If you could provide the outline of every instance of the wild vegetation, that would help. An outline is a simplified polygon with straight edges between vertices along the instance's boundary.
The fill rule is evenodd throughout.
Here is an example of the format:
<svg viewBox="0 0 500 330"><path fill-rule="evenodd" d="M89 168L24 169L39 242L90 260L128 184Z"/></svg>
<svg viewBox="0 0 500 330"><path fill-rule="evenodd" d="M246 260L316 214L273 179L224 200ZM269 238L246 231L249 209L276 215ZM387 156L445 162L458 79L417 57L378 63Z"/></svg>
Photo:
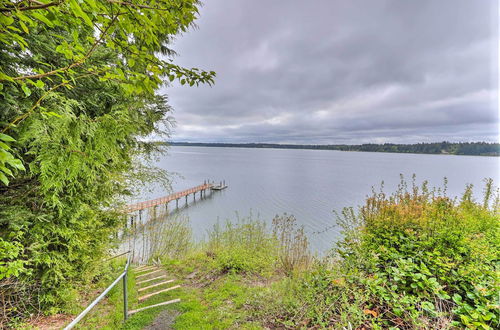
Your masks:
<svg viewBox="0 0 500 330"><path fill-rule="evenodd" d="M76 313L89 297L81 297L83 287L91 294L109 280L120 265L102 266L123 219L120 210L121 198L130 193L136 183L152 180L167 182L166 174L143 164L163 145L145 142L147 135L168 136L171 119L167 98L157 92L164 83L177 80L183 85L212 84L215 73L180 67L173 62L175 52L169 47L173 38L193 25L200 4L195 0L118 1L114 0L62 1L0 0L0 327L13 326L32 316L62 312ZM221 224L212 230L205 244L192 244L188 223L180 220L159 228L151 225L143 228L154 242L147 247L149 254L186 283L181 292L182 303L167 309L181 311L173 326L177 328L346 327L444 328L449 327L498 328L500 320L498 312L499 208L498 194L488 180L483 201L475 201L469 186L460 200L447 197L445 190L429 190L427 185L407 187L404 182L393 196L376 191L360 210L346 209L338 219L344 228L344 237L326 258L313 258L308 249L307 237L291 215L275 217L271 228L256 220ZM263 147L278 147L373 151L499 155L498 143L444 143L415 145L305 146L259 145ZM116 288L105 307L113 314L106 320L91 316L83 326L116 328L121 326L121 313L115 311L120 296ZM155 310L132 317L123 327L138 328L152 320Z"/></svg>
<svg viewBox="0 0 500 330"><path fill-rule="evenodd" d="M175 277L183 280L183 289L174 295L182 298L182 302L166 310L177 311L174 327L178 329L195 328L349 328L467 328L481 329L498 328L498 265L500 246L499 227L500 213L498 192L489 179L486 183L483 200L473 200L471 185L467 187L460 199L446 196L446 187L431 190L426 183L420 186L402 181L398 191L390 195L375 191L359 209L345 208L336 221L344 228L344 236L325 258L314 257L309 253L307 238L292 216L285 215L274 218L272 228L267 228L261 220L247 220L215 226L205 244L191 246L185 253L160 258L165 268ZM180 235L183 241L189 239L184 235Z"/></svg>
<svg viewBox="0 0 500 330"><path fill-rule="evenodd" d="M174 51L168 47L173 37L191 27L197 15L199 3L195 0L120 1L104 0L74 1L12 1L0 0L0 295L0 328L7 322L41 312L51 313L70 310L77 297L76 288L91 282L98 271L100 262L111 246L113 236L121 225L122 218L118 211L122 196L133 191L135 183L153 179L164 182L168 179L165 174L137 161L138 155L145 161L162 146L145 142L143 137L153 134L167 136L170 128L170 109L166 96L156 93L166 81L178 80L182 84L213 83L214 73L180 67L173 62Z"/></svg>

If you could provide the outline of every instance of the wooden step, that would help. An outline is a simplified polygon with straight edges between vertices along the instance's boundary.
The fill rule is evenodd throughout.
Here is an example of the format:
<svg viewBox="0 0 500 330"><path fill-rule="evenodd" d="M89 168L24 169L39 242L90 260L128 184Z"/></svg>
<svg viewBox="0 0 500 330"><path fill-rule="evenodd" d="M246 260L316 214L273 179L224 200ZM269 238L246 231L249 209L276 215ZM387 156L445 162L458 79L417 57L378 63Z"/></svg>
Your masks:
<svg viewBox="0 0 500 330"><path fill-rule="evenodd" d="M178 298L176 299L172 299L174 300L167 301L153 305L129 311L128 314L130 315L147 309L156 307L170 304L182 301Z"/></svg>
<svg viewBox="0 0 500 330"><path fill-rule="evenodd" d="M154 268L157 266L149 265L143 265L145 266L141 266L134 269L137 271L142 271L148 269Z"/></svg>
<svg viewBox="0 0 500 330"><path fill-rule="evenodd" d="M158 283L145 287L138 289L138 293L139 292L153 288L159 286L170 283L174 282L173 278L172 280L168 280L163 282Z"/></svg>
<svg viewBox="0 0 500 330"><path fill-rule="evenodd" d="M138 298L139 302L140 301L147 299L151 297L162 293L165 292L178 288L180 288L180 285L178 285L168 288L155 292L148 294Z"/></svg>
<svg viewBox="0 0 500 330"><path fill-rule="evenodd" d="M136 281L136 285L138 285L153 281L159 279L163 278L167 278L167 276L166 275L163 275L149 279L144 280L137 282Z"/></svg>
<svg viewBox="0 0 500 330"><path fill-rule="evenodd" d="M155 273L161 272L163 270L157 270L144 274L137 276L136 275L136 279L137 279L148 276Z"/></svg>
<svg viewBox="0 0 500 330"><path fill-rule="evenodd" d="M138 267L136 268L142 268L154 266L155 265L149 264L141 264L136 266Z"/></svg>
<svg viewBox="0 0 500 330"><path fill-rule="evenodd" d="M154 270L158 270L160 269L156 267L152 267L152 268L143 269L139 270L136 270L136 273L140 274L146 272Z"/></svg>

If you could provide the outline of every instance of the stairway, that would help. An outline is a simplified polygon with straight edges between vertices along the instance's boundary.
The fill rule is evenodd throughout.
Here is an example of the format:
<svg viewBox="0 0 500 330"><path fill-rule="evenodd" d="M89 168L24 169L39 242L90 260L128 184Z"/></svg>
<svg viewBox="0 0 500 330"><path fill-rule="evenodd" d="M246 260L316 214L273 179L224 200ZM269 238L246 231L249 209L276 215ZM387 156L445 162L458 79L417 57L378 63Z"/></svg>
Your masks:
<svg viewBox="0 0 500 330"><path fill-rule="evenodd" d="M167 286L175 281L174 279L168 279L166 272L156 265L142 265L135 269L136 288L139 296L137 301L140 303L144 302L151 298L161 294L181 287L179 285ZM180 298L166 301L143 307L131 310L127 313L131 315L144 310L160 306L168 305L174 303L180 302Z"/></svg>

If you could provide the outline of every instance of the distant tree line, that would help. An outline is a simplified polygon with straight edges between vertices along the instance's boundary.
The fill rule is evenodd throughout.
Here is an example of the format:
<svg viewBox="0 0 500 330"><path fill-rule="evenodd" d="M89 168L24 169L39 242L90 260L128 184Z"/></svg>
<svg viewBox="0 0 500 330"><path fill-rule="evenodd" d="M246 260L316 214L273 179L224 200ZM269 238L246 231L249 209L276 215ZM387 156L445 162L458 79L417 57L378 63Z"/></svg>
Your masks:
<svg viewBox="0 0 500 330"><path fill-rule="evenodd" d="M456 143L443 141L445 142L431 143L403 144L384 143L386 144L372 144L350 145L343 144L339 145L306 145L284 144L254 143L202 143L180 142L171 142L170 145L177 146L192 146L215 147L263 148L292 149L334 150L347 151L381 152L402 153L437 154L470 155L493 156L500 156L500 143L474 142L460 142Z"/></svg>

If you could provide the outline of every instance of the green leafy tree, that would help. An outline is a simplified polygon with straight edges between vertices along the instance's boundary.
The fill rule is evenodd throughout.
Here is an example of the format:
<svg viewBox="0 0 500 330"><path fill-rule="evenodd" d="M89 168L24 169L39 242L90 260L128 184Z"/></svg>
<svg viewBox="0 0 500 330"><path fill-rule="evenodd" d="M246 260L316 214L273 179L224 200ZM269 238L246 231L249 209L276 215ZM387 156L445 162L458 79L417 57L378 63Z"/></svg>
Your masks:
<svg viewBox="0 0 500 330"><path fill-rule="evenodd" d="M147 159L160 149L160 145L146 142L145 136L168 134L171 121L167 98L155 92L166 82L178 79L181 84L197 85L201 83L213 84L215 73L180 67L173 62L174 51L168 45L174 36L188 29L196 18L198 2L190 0L130 1L101 0L97 1L6 1L0 0L0 129L0 229L0 275L5 278L14 276L24 283L36 284L41 290L37 298L43 308L55 311L63 309L77 283L89 280L121 223L120 197L130 192L133 185L146 179L166 180L166 174L137 161ZM19 308L15 313L22 317L22 312Z"/></svg>
<svg viewBox="0 0 500 330"><path fill-rule="evenodd" d="M45 106L46 99L52 94L63 88L72 89L88 76L95 76L104 81L109 80L119 81L124 93L137 96L150 95L162 84L164 76L171 81L177 79L183 84L213 83L214 73L179 67L168 56L175 53L166 46L173 36L187 29L194 20L197 12L197 0L121 1L110 0L68 1L9 1L1 0L0 5L0 43L2 47L0 73L0 94L7 102L1 112L11 114L4 123L2 143L0 147L0 179L8 185L5 175L14 176L11 170L22 170L22 166L13 156L5 142L15 142L5 133L36 112L51 116L58 114ZM96 61L92 59L103 46L121 55ZM42 59L39 52L43 48L51 52L52 57ZM52 48L48 50L46 40Z"/></svg>

